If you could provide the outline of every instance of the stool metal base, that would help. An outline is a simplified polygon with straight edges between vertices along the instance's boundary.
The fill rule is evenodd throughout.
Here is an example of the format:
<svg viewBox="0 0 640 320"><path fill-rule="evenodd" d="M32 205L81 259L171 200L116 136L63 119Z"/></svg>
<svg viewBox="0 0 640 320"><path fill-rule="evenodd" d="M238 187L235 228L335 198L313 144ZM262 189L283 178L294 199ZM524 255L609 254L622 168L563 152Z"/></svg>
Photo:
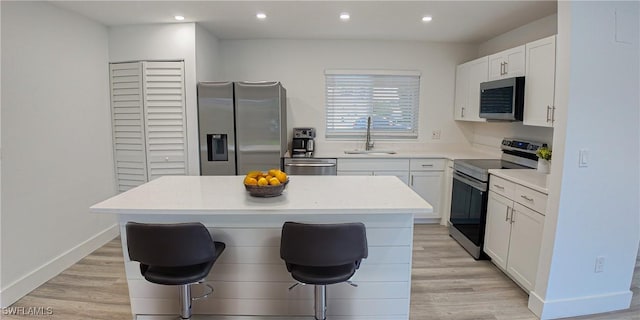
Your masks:
<svg viewBox="0 0 640 320"><path fill-rule="evenodd" d="M315 320L326 320L327 299L326 298L326 285L315 285L314 299L315 305L314 307L315 311Z"/></svg>
<svg viewBox="0 0 640 320"><path fill-rule="evenodd" d="M178 286L179 291L180 307L180 319L190 319L192 315L191 306L192 299L191 298L191 286L192 285L188 284Z"/></svg>

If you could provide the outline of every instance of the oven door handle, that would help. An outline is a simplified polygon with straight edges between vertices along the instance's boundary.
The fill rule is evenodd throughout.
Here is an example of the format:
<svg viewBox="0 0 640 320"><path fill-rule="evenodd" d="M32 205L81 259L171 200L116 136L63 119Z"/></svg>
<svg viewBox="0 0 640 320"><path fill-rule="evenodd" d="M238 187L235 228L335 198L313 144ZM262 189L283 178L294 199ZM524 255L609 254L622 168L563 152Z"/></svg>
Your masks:
<svg viewBox="0 0 640 320"><path fill-rule="evenodd" d="M470 186L473 188L483 192L486 192L487 188L487 184L481 182L475 181L460 174L454 171L453 175L453 179L457 180Z"/></svg>

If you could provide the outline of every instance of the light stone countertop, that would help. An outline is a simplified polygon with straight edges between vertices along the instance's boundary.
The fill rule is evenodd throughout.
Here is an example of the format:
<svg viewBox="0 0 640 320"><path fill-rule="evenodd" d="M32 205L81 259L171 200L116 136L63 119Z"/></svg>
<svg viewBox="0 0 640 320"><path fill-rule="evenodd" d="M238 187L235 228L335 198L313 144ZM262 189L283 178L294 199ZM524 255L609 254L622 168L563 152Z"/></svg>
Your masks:
<svg viewBox="0 0 640 320"><path fill-rule="evenodd" d="M490 169L489 172L490 174L513 182L524 186L545 194L548 194L548 187L547 182L548 174L544 174L539 172L535 169Z"/></svg>
<svg viewBox="0 0 640 320"><path fill-rule="evenodd" d="M322 214L365 214L369 215L384 214L428 214L433 212L432 206L413 191L397 177L389 176L291 176L289 183L281 196L266 198L258 198L250 196L243 185L244 176L164 176L115 196L91 207L90 211L94 213L129 214L152 214L157 215L174 214L221 215L262 214L293 214L297 215Z"/></svg>
<svg viewBox="0 0 640 320"><path fill-rule="evenodd" d="M314 155L315 158L355 158L374 159L397 158L444 158L452 160L459 159L499 159L501 155L482 150L467 148L455 148L457 149L441 148L443 149L427 150L417 150L405 151L399 150L394 154L347 154L342 150L337 150L317 151ZM383 148L381 149L388 150L387 148Z"/></svg>

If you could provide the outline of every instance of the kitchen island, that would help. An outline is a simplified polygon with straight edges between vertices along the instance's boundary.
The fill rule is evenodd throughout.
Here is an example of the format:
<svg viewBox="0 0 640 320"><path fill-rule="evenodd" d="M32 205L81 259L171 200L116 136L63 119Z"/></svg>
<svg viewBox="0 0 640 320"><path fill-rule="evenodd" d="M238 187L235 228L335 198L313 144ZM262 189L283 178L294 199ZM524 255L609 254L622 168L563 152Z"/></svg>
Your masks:
<svg viewBox="0 0 640 320"><path fill-rule="evenodd" d="M161 223L172 223L198 221L208 227L215 240L227 243L227 249L217 261L207 279L216 290L208 299L194 301L193 314L279 316L313 316L313 286L299 286L292 290L287 290L294 282L279 255L280 232L284 221L318 223L363 222L367 229L369 254L352 280L358 284L357 288L344 284L331 285L328 289L328 315L333 319L409 319L413 230L413 215L432 212L431 206L396 177L384 176L292 176L286 190L279 197L265 198L251 197L244 189L241 176L165 176L92 206L91 212L99 214L117 214L120 227L132 312L137 319L156 318L160 315L178 314L178 292L176 288L149 283L140 275L138 263L128 260L124 225L129 221ZM193 296L199 295L198 286L194 286Z"/></svg>

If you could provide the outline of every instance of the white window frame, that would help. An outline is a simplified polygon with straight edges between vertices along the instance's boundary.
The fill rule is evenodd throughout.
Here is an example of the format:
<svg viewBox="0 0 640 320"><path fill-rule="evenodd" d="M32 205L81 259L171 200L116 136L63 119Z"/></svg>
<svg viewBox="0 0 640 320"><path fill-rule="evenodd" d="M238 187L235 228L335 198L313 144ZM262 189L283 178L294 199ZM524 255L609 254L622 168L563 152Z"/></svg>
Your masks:
<svg viewBox="0 0 640 320"><path fill-rule="evenodd" d="M395 140L412 139L418 139L419 113L420 72L411 70L357 70L343 69L337 70L325 70L325 137L330 140L345 140L362 139L366 133L367 117L372 116L371 134L377 139ZM355 85L360 87L361 92L371 92L371 98L362 93L351 96L336 93L335 85L345 85L351 81L355 81ZM397 100L400 104L385 106L385 102ZM370 89L366 88L367 82L376 83ZM393 124L386 126L384 125L391 122L399 123L396 128ZM388 91L388 88L397 89L399 84L401 89ZM378 100L383 102L374 105L374 100ZM383 88L388 85L392 83L392 87ZM395 121L393 114L398 114ZM337 105L346 104L342 107Z"/></svg>

